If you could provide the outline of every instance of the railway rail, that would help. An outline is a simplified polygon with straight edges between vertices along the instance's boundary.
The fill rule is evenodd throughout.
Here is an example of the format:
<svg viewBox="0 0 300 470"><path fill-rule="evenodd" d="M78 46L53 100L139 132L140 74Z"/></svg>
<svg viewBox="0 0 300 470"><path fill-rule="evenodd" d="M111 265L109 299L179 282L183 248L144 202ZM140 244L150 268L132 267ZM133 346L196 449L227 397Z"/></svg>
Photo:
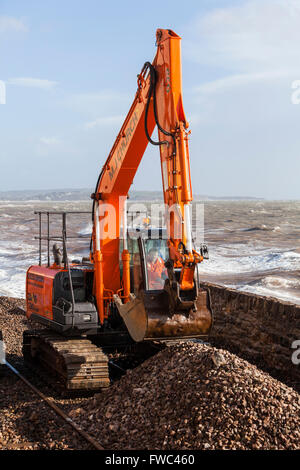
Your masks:
<svg viewBox="0 0 300 470"><path fill-rule="evenodd" d="M5 365L22 381L51 408L54 412L58 415L79 434L83 438L97 450L105 450L103 446L98 442L79 426L60 408L51 400L47 397L38 389L25 377L11 364L7 361L5 361Z"/></svg>

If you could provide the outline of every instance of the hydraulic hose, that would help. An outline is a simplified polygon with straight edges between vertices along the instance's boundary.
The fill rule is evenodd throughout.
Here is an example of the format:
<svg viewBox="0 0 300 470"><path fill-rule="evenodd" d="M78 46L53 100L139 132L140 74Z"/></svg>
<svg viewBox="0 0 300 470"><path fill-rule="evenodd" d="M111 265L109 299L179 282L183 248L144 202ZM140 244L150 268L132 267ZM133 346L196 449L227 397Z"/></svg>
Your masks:
<svg viewBox="0 0 300 470"><path fill-rule="evenodd" d="M159 122L157 114L156 94L156 90L157 76L156 71L154 67L150 62L146 62L143 67L143 71L149 69L150 77L150 84L148 97L146 105L145 114L145 131L148 141L153 145L157 145L159 146L165 144L169 145L169 141L153 141L150 135L149 135L147 123L148 121L148 114L151 97L153 97L153 106L155 122L158 128L164 135L172 137L174 146L173 149L173 155L176 156L176 142L174 134L163 129Z"/></svg>
<svg viewBox="0 0 300 470"><path fill-rule="evenodd" d="M160 146L164 144L169 144L169 141L153 141L150 135L149 135L147 123L148 121L148 114L151 97L153 97L153 106L155 122L158 128L163 134L172 138L173 142L173 150L172 154L173 160L173 174L175 179L177 173L176 160L176 141L175 134L164 129L162 127L159 122L157 113L156 92L157 77L157 73L154 67L150 62L146 62L143 67L142 72L149 70L150 76L150 84L148 97L146 105L145 114L145 131L148 141L153 145ZM178 202L178 193L176 189L175 193L177 204ZM174 186L177 186L176 181Z"/></svg>

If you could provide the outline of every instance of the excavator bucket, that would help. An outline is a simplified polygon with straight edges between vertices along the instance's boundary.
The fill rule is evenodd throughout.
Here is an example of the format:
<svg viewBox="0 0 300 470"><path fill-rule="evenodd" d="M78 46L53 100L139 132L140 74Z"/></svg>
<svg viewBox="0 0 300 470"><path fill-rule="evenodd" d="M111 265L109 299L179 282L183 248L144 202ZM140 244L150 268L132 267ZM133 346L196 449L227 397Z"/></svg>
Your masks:
<svg viewBox="0 0 300 470"><path fill-rule="evenodd" d="M172 300L168 291L164 289L160 291L144 291L139 299L132 294L129 302L123 304L120 298L115 294L114 299L115 303L132 339L137 342L154 339L183 338L191 337L189 338L205 337L208 335L212 324L212 316L209 298L209 293L205 290L199 290L195 300L191 301L184 301L174 295Z"/></svg>

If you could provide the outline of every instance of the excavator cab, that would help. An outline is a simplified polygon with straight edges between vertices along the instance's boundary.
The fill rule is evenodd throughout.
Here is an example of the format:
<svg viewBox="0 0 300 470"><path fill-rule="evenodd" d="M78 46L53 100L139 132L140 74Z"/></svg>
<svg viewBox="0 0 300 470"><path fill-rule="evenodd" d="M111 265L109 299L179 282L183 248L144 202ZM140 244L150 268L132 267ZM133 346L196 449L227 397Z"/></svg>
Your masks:
<svg viewBox="0 0 300 470"><path fill-rule="evenodd" d="M165 266L165 262L168 258L168 251L166 235L166 231L162 229L153 229L149 228L136 231L132 230L128 230L127 237L127 244L130 257L130 284L133 292L137 297L142 290L161 290L164 286L164 281L167 277L167 270ZM123 242L121 239L120 246L120 259L123 248ZM122 278L122 264L120 261L121 276Z"/></svg>
<svg viewBox="0 0 300 470"><path fill-rule="evenodd" d="M210 331L212 320L209 293L198 286L198 277L196 272L193 288L189 290L181 290L179 286L180 268L172 270L174 276L172 280L168 269L169 251L167 241L167 234L165 229L154 229L149 228L135 232L128 230L127 244L130 255L130 281L131 289L130 300L124 304L116 294L114 297L115 303L132 339L137 342L145 340L159 339L197 337L206 337ZM122 243L120 247L122 251Z"/></svg>

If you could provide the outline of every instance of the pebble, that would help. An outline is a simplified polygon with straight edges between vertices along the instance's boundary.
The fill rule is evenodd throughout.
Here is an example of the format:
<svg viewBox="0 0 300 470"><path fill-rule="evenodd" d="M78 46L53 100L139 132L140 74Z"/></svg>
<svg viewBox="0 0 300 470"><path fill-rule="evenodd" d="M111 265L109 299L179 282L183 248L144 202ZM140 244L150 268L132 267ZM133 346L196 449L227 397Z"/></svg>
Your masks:
<svg viewBox="0 0 300 470"><path fill-rule="evenodd" d="M100 439L106 448L115 449L210 449L235 449L239 450L262 449L300 449L300 395L294 390L278 381L248 362L227 351L214 348L209 345L185 342L164 349L124 376L110 388L98 396L96 401L88 400L83 407L82 413L74 418L96 438ZM86 418L90 413L94 413L94 421L88 422Z"/></svg>

